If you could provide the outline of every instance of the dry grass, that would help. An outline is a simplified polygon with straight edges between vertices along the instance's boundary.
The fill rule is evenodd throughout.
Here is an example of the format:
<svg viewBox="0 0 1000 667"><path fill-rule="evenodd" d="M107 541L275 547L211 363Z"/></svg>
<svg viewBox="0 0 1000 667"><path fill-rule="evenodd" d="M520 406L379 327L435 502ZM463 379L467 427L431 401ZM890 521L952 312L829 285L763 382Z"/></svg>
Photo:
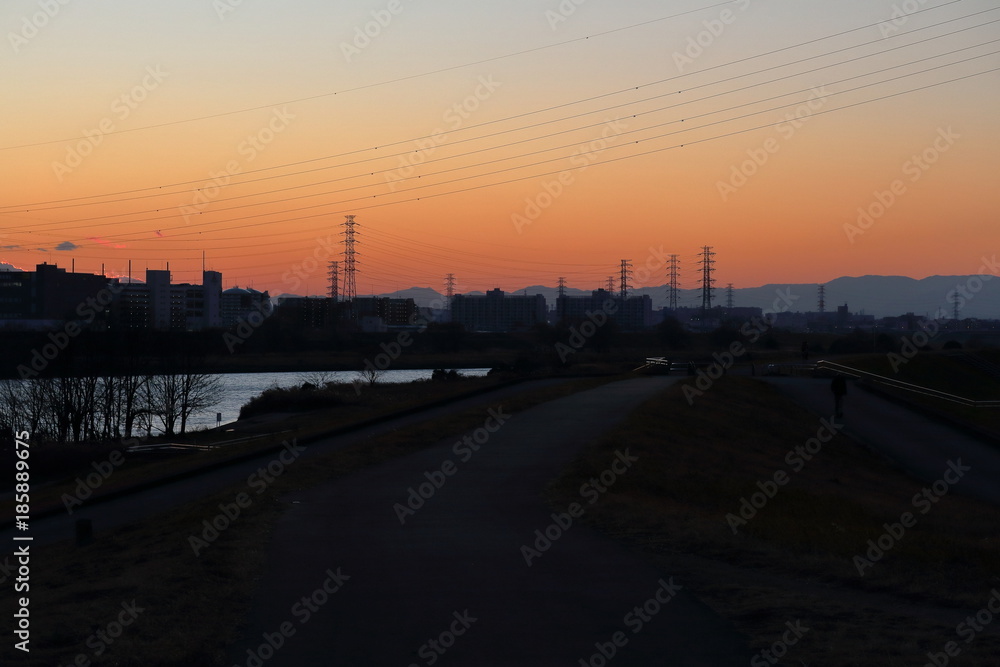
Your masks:
<svg viewBox="0 0 1000 667"><path fill-rule="evenodd" d="M272 449L286 439L293 437L304 440L374 420L386 418L405 410L414 409L440 401L453 400L501 385L501 381L486 377L447 382L422 382L403 384L380 384L364 387L359 394L350 386L342 387L343 403L336 407L281 415L271 419L251 420L228 425L221 430L213 429L170 438L157 438L142 442L178 442L214 446L209 450L173 455L123 455L127 461L96 489L94 497L109 493L147 485L151 480L198 471L227 461ZM95 446L46 443L32 443L33 485L32 506L35 516L46 510L64 510L63 494L74 495L80 480L95 472L92 463L103 464L117 446ZM259 436L240 444L221 446L226 440ZM12 516L13 498L0 504Z"/></svg>
<svg viewBox="0 0 1000 667"><path fill-rule="evenodd" d="M756 650L776 642L786 621L800 619L813 631L788 655L789 664L846 665L909 665L926 663L926 651L939 651L956 637L956 623L984 606L992 589L1000 584L1000 523L996 507L949 493L925 515L914 509L910 499L924 486L840 434L796 473L785 460L786 453L817 434L821 422L766 385L746 378L727 377L689 407L678 385L640 407L623 427L592 445L550 489L552 500L562 506L574 497L581 482L602 470L613 450L627 447L641 460L587 515L596 526L636 547L665 570L673 573L752 638ZM725 515L738 512L741 499L758 491L757 482L772 479L776 470L785 470L792 479L735 535ZM907 510L919 519L886 555L860 576L852 560ZM1000 644L994 627L970 644L962 644L961 665L994 665Z"/></svg>
<svg viewBox="0 0 1000 667"><path fill-rule="evenodd" d="M32 651L29 665L68 665L80 653L95 665L217 667L224 665L223 647L235 640L246 609L250 606L257 579L261 576L272 527L286 506L277 498L432 445L446 438L482 425L486 404L376 438L357 446L311 458L306 466L291 465L263 494L254 496L254 501L220 537L195 557L187 539L202 528L202 521L218 514L218 504L232 502L237 493L247 490L245 485L232 486L201 500L106 534L98 534L95 543L78 549L69 542L33 549L31 602L33 617ZM581 380L525 392L502 402L504 412L513 413L617 378ZM86 644L89 637L115 620L123 602L133 601L145 611L100 657Z"/></svg>

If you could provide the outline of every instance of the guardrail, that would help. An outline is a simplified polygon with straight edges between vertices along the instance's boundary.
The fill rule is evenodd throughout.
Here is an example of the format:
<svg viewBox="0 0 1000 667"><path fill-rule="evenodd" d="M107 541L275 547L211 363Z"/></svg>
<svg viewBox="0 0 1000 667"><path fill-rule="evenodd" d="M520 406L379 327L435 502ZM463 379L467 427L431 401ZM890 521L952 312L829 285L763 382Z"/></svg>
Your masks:
<svg viewBox="0 0 1000 667"><path fill-rule="evenodd" d="M1000 400L975 400L907 382L823 360L819 360L814 366L818 369L828 369L849 376L874 382L899 389L948 401L975 408L1000 408Z"/></svg>

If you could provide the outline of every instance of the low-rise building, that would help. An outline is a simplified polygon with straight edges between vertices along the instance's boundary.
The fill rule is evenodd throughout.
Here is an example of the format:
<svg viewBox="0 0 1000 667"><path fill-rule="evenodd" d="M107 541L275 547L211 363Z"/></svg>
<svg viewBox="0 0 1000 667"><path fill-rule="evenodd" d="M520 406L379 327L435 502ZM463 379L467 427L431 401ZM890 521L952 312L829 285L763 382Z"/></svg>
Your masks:
<svg viewBox="0 0 1000 667"><path fill-rule="evenodd" d="M644 329L653 325L654 320L653 316L652 299L647 295L630 296L623 300L605 289L597 289L589 296L559 296L556 301L556 321L579 322L587 320L590 314L602 312L622 330L631 331Z"/></svg>
<svg viewBox="0 0 1000 667"><path fill-rule="evenodd" d="M485 295L454 295L450 304L451 321L461 324L467 331L500 332L527 330L537 324L546 322L546 302L543 295L507 295L499 288L488 291Z"/></svg>

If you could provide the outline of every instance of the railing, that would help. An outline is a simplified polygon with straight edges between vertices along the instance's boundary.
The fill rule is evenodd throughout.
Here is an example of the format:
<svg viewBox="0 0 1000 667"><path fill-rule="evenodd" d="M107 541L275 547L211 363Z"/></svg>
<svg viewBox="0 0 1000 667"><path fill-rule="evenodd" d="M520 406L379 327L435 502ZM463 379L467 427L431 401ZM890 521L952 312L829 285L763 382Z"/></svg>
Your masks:
<svg viewBox="0 0 1000 667"><path fill-rule="evenodd" d="M648 357L645 361L646 363L632 370L634 372L655 366L658 367L665 367L668 372L673 369L670 361L664 357Z"/></svg>
<svg viewBox="0 0 1000 667"><path fill-rule="evenodd" d="M294 433L294 429L287 429L277 432L263 433L230 440L214 442L209 444L181 443L156 443L130 446L125 450L130 453L142 453L162 451L209 451L232 445L240 444L287 433Z"/></svg>
<svg viewBox="0 0 1000 667"><path fill-rule="evenodd" d="M918 394L932 397L976 408L995 408L1000 407L1000 400L974 400L934 389L917 385L892 378L856 369L829 361L822 360L815 363L816 369L828 369L849 376L862 379Z"/></svg>

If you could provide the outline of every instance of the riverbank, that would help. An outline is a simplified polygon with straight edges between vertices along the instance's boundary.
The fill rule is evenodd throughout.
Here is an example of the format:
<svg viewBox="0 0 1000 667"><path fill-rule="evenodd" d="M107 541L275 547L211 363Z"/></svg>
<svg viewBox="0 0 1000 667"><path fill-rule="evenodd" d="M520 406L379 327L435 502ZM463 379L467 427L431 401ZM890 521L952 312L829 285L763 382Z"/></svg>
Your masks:
<svg viewBox="0 0 1000 667"><path fill-rule="evenodd" d="M444 381L425 381L403 384L377 384L361 387L356 392L352 386L340 387L338 404L318 409L297 409L286 405L281 412L258 414L219 428L195 431L182 435L135 438L99 445L34 443L32 449L33 513L37 517L67 510L66 499L78 499L76 505L126 493L133 488L143 488L188 474L224 465L269 451L290 440L304 442L475 395L518 381L514 378L478 377ZM2 503L12 517L12 497ZM93 475L99 469L109 469L114 473ZM137 445L144 453L136 452Z"/></svg>
<svg viewBox="0 0 1000 667"><path fill-rule="evenodd" d="M192 552L191 538L203 530L204 522L248 488L245 481L129 525L103 529L89 547L71 548L65 543L33 546L32 552L46 567L38 576L39 592L33 596L33 653L46 664L68 664L77 654L89 652L85 640L94 630L94 619L101 619L122 599L133 600L145 610L139 622L122 635L95 664L144 665L154 667L181 665L227 665L221 649L236 638L263 565L262 559L276 518L289 506L287 495L438 443L441 439L482 425L484 406L502 406L505 414L515 414L537 404L594 387L614 378L568 379L556 385L520 388L501 398L485 396L476 403L459 403L440 416L401 428L384 429L385 433L348 447L320 452L305 465L288 467L250 504L241 508L240 515L209 547Z"/></svg>

